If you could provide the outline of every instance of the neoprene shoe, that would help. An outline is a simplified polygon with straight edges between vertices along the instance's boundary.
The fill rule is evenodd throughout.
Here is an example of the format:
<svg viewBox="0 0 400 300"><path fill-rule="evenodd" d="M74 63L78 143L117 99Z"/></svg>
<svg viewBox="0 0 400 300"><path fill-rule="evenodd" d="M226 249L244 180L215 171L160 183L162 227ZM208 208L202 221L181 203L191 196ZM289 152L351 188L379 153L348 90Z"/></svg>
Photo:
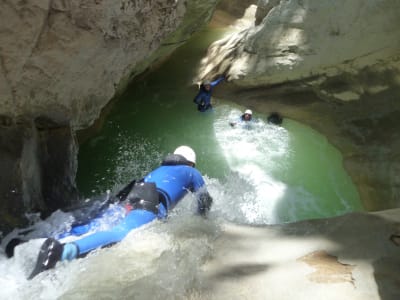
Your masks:
<svg viewBox="0 0 400 300"><path fill-rule="evenodd" d="M34 269L28 278L30 280L38 274L44 271L49 269L54 268L57 262L61 260L61 256L63 251L63 245L55 239L49 238L42 244L37 260L36 265Z"/></svg>

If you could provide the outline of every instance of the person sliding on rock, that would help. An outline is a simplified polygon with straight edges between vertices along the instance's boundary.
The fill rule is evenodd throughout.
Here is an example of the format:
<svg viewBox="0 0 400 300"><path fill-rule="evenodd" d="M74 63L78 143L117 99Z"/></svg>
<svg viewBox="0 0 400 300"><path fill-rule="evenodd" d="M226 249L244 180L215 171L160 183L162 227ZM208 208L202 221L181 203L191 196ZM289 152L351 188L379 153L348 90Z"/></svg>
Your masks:
<svg viewBox="0 0 400 300"><path fill-rule="evenodd" d="M41 272L53 268L58 261L69 261L85 255L93 250L120 242L132 230L159 218L166 218L169 211L174 208L177 204L189 191L194 192L197 200L197 213L202 216L207 216L213 200L206 188L204 180L200 172L195 168L196 158L195 152L189 146L180 146L173 153L166 156L159 167L149 173L140 182L135 182L129 192L122 196L117 205L112 205L100 215L84 224L73 227L66 235L81 235L93 230L99 224L99 220L117 211L125 210L124 214L120 214L120 219L117 224L108 230L98 231L71 242L63 244L56 239L50 238L46 239L40 250L36 265L29 277L31 279Z"/></svg>

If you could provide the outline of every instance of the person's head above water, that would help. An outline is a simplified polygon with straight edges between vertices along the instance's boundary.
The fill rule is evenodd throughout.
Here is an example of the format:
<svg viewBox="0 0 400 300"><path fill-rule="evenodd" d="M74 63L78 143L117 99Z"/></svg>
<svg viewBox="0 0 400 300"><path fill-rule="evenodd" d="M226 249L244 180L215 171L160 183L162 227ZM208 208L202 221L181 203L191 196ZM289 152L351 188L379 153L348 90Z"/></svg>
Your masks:
<svg viewBox="0 0 400 300"><path fill-rule="evenodd" d="M196 163L196 155L193 149L188 146L182 145L184 146L179 146L179 147L175 149L174 154L180 155L184 157L187 161L193 164L193 167Z"/></svg>
<svg viewBox="0 0 400 300"><path fill-rule="evenodd" d="M211 82L208 80L204 80L202 84L205 90L208 91L210 90L211 86Z"/></svg>
<svg viewBox="0 0 400 300"><path fill-rule="evenodd" d="M252 116L252 111L249 109L248 109L244 112L243 117L243 119L247 121L251 120Z"/></svg>

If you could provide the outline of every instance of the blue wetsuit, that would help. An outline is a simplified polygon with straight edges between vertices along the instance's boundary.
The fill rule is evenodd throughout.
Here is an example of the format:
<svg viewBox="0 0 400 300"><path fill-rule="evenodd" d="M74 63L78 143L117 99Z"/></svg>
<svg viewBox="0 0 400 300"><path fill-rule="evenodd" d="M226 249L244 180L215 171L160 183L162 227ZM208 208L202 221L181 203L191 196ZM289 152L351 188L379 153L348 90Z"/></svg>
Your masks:
<svg viewBox="0 0 400 300"><path fill-rule="evenodd" d="M167 214L189 191L196 192L196 196L198 200L198 209L200 214L204 214L209 210L212 200L206 189L204 180L200 172L193 167L183 164L177 164L175 165L163 165L149 173L144 179L144 183L155 183L158 192L162 201L157 205L158 213L150 210L137 208L125 213L120 209L124 209L122 205L113 205L99 217L91 221L87 224L74 227L70 233L73 235L79 235L98 229L101 220L113 214L117 215L119 219L113 227L108 230L99 231L87 236L73 242L78 247L78 256L87 253L94 249L106 246L120 241L132 230L150 222L157 218L165 218Z"/></svg>
<svg viewBox="0 0 400 300"><path fill-rule="evenodd" d="M195 97L193 101L194 102L198 105L198 110L202 112L212 108L211 102L211 98L212 92L214 87L219 84L223 79L224 81L224 77L221 77L216 80L211 82L210 85L210 89L206 90L203 84L200 87L200 89L198 93Z"/></svg>
<svg viewBox="0 0 400 300"><path fill-rule="evenodd" d="M256 123L251 116L249 120L247 120L245 119L245 115L244 114L239 117L237 121L231 122L230 123L230 124L232 127L238 125L245 129L251 129L254 124Z"/></svg>

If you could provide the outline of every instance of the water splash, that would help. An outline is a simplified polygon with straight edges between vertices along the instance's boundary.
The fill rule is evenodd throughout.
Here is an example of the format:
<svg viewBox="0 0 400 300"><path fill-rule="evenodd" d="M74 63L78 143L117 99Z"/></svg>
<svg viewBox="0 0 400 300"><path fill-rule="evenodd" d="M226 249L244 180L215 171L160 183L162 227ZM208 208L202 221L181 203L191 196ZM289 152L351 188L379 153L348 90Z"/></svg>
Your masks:
<svg viewBox="0 0 400 300"><path fill-rule="evenodd" d="M159 146L154 142L152 142L148 139L137 134L130 134L126 131L120 130L116 135L111 137L112 141L106 141L100 137L93 139L87 147L86 152L96 152L96 149L105 145L109 145L109 155L98 159L98 164L108 166L104 172L100 172L93 174L94 180L90 179L93 182L92 189L89 195L92 196L98 194L104 193L106 189L111 189L114 194L126 184L135 178L140 179L148 172L152 170L162 159L162 155Z"/></svg>
<svg viewBox="0 0 400 300"><path fill-rule="evenodd" d="M347 196L339 182L343 182L343 178L337 180L340 170L336 167L332 167L336 162L328 162L321 147L325 148L329 146L323 138L318 135L312 135L307 147L313 147L313 151L322 154L311 158L313 163L304 168L300 162L305 151L297 146L293 141L293 133L284 127L268 124L261 116L249 124L239 123L233 128L229 126L229 122L240 116L242 112L235 108L221 105L214 121L214 128L217 141L218 141L231 170L223 184L215 189L222 201L216 208L220 214L230 221L248 224L272 224L297 221L298 220L331 216L354 210L357 206L352 203L353 199L347 200ZM321 182L322 186L310 184L306 180L314 181L314 178L303 177L302 172L307 173L309 177L326 172L329 181ZM326 165L328 169L314 170L320 165ZM332 197L338 197L336 201L330 204ZM325 189L327 197L319 190ZM218 193L221 189L224 193Z"/></svg>
<svg viewBox="0 0 400 300"><path fill-rule="evenodd" d="M132 231L122 242L110 248L103 249L92 252L84 259L80 259L69 262L59 262L56 268L39 274L29 282L26 278L34 266L36 257L43 239L35 239L17 247L14 258L7 259L0 254L0 287L2 291L0 299L92 299L96 298L103 299L113 298L120 299L187 299L190 293L200 286L199 277L200 267L211 254L213 242L219 231L219 224L216 220L210 219L206 220L198 216L194 217L191 210L191 196L184 199L180 208L180 214L172 214L167 222L156 221Z"/></svg>

